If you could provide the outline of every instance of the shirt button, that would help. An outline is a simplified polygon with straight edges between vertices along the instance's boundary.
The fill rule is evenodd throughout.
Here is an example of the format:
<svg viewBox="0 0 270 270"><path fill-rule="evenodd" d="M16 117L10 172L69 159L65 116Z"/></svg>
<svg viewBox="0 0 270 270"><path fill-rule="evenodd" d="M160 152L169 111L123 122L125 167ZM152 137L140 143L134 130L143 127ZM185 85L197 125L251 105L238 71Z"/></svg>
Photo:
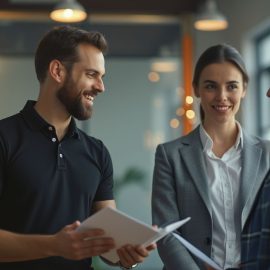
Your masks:
<svg viewBox="0 0 270 270"><path fill-rule="evenodd" d="M54 129L52 128L54 127L50 126L49 125L48 130L52 131Z"/></svg>
<svg viewBox="0 0 270 270"><path fill-rule="evenodd" d="M61 154L59 154L60 158L63 158L63 154L59 153Z"/></svg>
<svg viewBox="0 0 270 270"><path fill-rule="evenodd" d="M52 142L56 142L56 138L52 138Z"/></svg>

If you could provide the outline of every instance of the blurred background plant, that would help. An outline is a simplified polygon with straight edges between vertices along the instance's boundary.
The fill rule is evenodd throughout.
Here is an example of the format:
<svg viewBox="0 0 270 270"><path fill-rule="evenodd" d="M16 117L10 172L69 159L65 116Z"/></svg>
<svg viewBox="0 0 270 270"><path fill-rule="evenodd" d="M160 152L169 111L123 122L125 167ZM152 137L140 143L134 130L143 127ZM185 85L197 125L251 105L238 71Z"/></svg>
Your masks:
<svg viewBox="0 0 270 270"><path fill-rule="evenodd" d="M117 196L122 189L131 184L133 184L141 186L145 186L145 181L146 175L144 171L139 168L135 167L131 167L127 169L126 170L122 176L116 177L114 179L114 189L115 197L117 197Z"/></svg>

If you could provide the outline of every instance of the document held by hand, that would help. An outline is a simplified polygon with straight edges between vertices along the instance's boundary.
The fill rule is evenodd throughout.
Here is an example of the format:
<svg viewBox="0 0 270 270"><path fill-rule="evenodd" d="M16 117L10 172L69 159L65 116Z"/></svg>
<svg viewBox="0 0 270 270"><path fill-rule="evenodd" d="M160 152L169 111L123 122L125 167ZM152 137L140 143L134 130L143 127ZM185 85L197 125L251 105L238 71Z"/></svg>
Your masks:
<svg viewBox="0 0 270 270"><path fill-rule="evenodd" d="M155 229L155 228L127 215L119 210L108 207L99 211L85 220L81 224L76 230L81 231L87 230L93 228L100 228L105 231L105 235L113 238L116 244L116 248L110 251L103 254L102 255L104 258L114 263L118 262L119 258L116 250L126 244L137 245L142 245L147 246L159 240L169 233L175 230L180 227L184 224L190 219L189 217L180 221L178 221L169 225L164 228Z"/></svg>

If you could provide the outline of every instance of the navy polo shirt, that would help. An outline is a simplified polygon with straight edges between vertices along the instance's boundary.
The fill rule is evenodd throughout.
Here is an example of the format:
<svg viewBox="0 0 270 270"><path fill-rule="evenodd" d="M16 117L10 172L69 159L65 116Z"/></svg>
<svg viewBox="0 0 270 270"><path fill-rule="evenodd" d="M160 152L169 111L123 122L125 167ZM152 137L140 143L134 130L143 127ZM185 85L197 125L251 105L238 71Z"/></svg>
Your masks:
<svg viewBox="0 0 270 270"><path fill-rule="evenodd" d="M62 140L58 141L54 127L41 118L34 108L35 101L28 101L20 113L0 121L0 228L18 233L31 234L54 234L67 225L72 223L76 220L82 221L91 214L93 202L113 199L113 171L111 159L108 151L101 141L89 136L76 127L74 119L72 119L67 133ZM77 269L89 269L91 259L78 262L66 260L56 257L20 263L0 264L0 269L46 269Z"/></svg>

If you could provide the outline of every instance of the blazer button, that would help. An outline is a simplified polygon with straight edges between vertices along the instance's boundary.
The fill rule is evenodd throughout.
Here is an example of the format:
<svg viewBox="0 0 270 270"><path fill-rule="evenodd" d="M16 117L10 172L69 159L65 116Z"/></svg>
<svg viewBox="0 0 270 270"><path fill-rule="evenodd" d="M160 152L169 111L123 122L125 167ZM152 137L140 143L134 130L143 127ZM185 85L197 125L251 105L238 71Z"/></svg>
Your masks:
<svg viewBox="0 0 270 270"><path fill-rule="evenodd" d="M205 244L209 246L211 245L211 237L206 237L205 240Z"/></svg>

